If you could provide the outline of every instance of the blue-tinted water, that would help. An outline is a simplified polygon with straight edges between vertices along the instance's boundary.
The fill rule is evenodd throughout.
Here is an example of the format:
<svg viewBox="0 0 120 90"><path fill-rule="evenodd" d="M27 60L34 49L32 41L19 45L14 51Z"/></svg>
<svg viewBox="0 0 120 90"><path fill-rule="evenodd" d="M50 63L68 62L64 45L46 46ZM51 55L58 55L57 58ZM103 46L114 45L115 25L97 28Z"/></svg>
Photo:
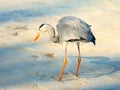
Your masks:
<svg viewBox="0 0 120 90"><path fill-rule="evenodd" d="M62 7L58 7L52 6L41 5L36 3L36 7L35 5L34 9L30 9L18 10L8 11L4 10L6 11L1 11L0 14L0 23L4 23L10 21L18 21L20 19L26 19L34 17L43 16L51 15L60 13L64 12L68 10L69 5L66 5Z"/></svg>
<svg viewBox="0 0 120 90"><path fill-rule="evenodd" d="M103 4L105 0L51 0L53 1L49 0L47 3L40 0L35 0L37 1L31 2L32 4L31 8L23 9L22 7L24 6L20 6L21 8L13 10L4 10L0 11L0 24L3 23L5 23L9 21L17 21L19 22L21 20L25 20L30 18L39 17L53 15L68 14L66 13L73 12L75 9L76 8L89 7L90 8L92 7L97 8L93 6L98 6L96 5L102 2ZM113 0L106 0L110 2ZM52 5L51 3L52 1ZM38 1L40 2L37 2Z"/></svg>
<svg viewBox="0 0 120 90"><path fill-rule="evenodd" d="M5 10L0 11L0 24L3 23L10 21L19 21L21 19L25 19L23 20L28 19L34 17L40 17L45 16L58 14L58 15L63 13L67 13L75 10L73 9L80 6L84 6L82 5L90 3L88 1L90 0L83 0L85 1L79 0L74 0L76 1L69 0L63 1L65 0L53 0L54 3L53 4L49 4L50 2L47 4L46 5L43 1L42 3L33 2L33 7L29 9L30 8L26 9L12 10L10 10L6 11L8 10L3 11Z"/></svg>

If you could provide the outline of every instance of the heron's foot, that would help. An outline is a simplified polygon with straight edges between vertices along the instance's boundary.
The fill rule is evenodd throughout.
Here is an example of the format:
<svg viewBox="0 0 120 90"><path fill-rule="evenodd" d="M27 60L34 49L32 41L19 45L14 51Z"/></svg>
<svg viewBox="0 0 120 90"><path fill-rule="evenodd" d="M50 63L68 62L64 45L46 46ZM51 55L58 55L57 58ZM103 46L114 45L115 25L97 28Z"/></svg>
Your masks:
<svg viewBox="0 0 120 90"><path fill-rule="evenodd" d="M75 76L78 77L78 73L75 73Z"/></svg>
<svg viewBox="0 0 120 90"><path fill-rule="evenodd" d="M80 56L78 59L78 63L76 68L76 72L75 74L78 78L78 73L80 65L81 60Z"/></svg>
<svg viewBox="0 0 120 90"><path fill-rule="evenodd" d="M61 78L63 77L58 77L58 79L56 80L61 81Z"/></svg>

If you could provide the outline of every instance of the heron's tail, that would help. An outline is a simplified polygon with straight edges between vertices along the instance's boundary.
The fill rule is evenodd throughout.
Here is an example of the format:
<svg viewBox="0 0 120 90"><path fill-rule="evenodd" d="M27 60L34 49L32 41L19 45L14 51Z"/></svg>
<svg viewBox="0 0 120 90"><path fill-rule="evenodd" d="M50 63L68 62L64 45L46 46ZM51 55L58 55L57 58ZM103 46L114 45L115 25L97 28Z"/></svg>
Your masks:
<svg viewBox="0 0 120 90"><path fill-rule="evenodd" d="M92 41L95 46L96 44L96 39L94 35L93 34L92 32L91 34L92 38L91 41Z"/></svg>

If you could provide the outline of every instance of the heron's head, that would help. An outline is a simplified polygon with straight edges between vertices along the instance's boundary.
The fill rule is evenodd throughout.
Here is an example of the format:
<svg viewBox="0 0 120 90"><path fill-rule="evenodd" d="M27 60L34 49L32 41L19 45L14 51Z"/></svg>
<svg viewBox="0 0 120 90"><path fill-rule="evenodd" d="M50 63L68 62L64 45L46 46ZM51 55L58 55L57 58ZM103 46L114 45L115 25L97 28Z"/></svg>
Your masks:
<svg viewBox="0 0 120 90"><path fill-rule="evenodd" d="M49 30L50 29L50 25L48 24L41 24L39 27L39 31L35 38L34 37L34 41L38 40L38 39L40 36L40 34L45 32Z"/></svg>
<svg viewBox="0 0 120 90"><path fill-rule="evenodd" d="M39 31L43 33L47 31L51 28L51 25L47 24L43 23L45 24L41 24L39 27Z"/></svg>

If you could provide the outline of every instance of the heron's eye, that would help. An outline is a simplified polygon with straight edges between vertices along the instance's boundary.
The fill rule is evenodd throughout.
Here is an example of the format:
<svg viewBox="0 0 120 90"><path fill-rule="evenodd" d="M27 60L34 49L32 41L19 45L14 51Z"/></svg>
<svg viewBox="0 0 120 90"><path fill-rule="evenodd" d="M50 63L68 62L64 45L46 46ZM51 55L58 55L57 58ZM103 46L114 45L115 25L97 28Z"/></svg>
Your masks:
<svg viewBox="0 0 120 90"><path fill-rule="evenodd" d="M47 30L43 31L46 32L47 32Z"/></svg>

